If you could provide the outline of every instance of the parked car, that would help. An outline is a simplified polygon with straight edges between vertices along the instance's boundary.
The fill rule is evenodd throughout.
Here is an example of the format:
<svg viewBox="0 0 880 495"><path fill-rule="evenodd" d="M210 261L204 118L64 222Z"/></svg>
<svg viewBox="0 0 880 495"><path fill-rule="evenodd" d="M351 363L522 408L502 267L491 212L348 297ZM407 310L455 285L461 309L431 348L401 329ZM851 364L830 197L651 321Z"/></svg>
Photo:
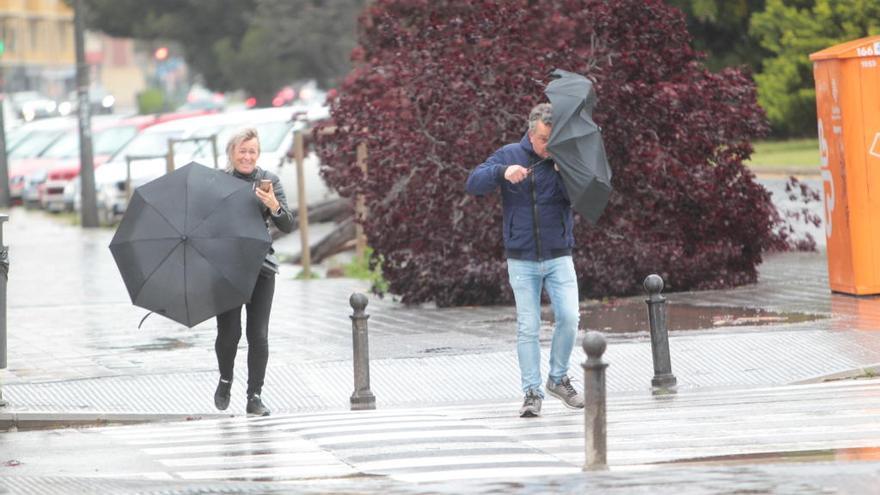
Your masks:
<svg viewBox="0 0 880 495"><path fill-rule="evenodd" d="M164 172L165 155L167 154L168 140L183 137L192 127L186 122L197 117L190 117L157 124L146 128L122 148L107 162L95 170L95 178L96 198L100 220L104 223L112 223L115 218L124 211L123 205L127 204L127 180L129 163L131 163L131 181L137 181L149 169L144 164L149 163L151 167L160 169L159 175ZM75 209L80 209L81 194L75 193L74 198ZM77 190L80 185L77 180Z"/></svg>
<svg viewBox="0 0 880 495"><path fill-rule="evenodd" d="M10 94L9 101L12 105L17 115L21 117L25 122L29 122L38 119L59 116L58 109L58 105L56 101L37 92L33 91L24 91Z"/></svg>
<svg viewBox="0 0 880 495"><path fill-rule="evenodd" d="M48 172L40 197L41 206L50 211L72 211L75 206L75 197L79 190L76 180L80 175L79 142L78 135L73 139L65 138L54 145L58 152L65 155L66 159L54 165ZM160 123L203 114L200 112L173 113L130 117L96 126L93 132L93 164L96 169L108 160L146 128Z"/></svg>
<svg viewBox="0 0 880 495"><path fill-rule="evenodd" d="M261 154L258 163L260 167L279 174L292 207L296 206L295 167L284 166L293 138L293 131L306 125L304 118L294 121L291 107L229 112L157 125L145 130L142 135L145 143L150 139L149 154L134 146L135 140L96 172L96 188L98 192L98 206L103 220L109 222L123 213L126 209L128 196L126 184L129 174L126 156L151 154L155 157L132 161L130 165L130 179L132 189L161 176L167 171L167 137L191 139L174 145L174 167L178 168L193 161L209 166L214 166L214 151L209 136L216 136L218 168L226 168L225 146L228 140L235 132L244 127L254 127L259 131L261 142ZM313 154L306 160L307 194L310 203L330 198L335 194L326 185L319 175L317 157ZM162 140L146 136L151 134L162 135ZM308 112L299 112L304 116Z"/></svg>
<svg viewBox="0 0 880 495"><path fill-rule="evenodd" d="M39 132L35 131L10 153L10 181L21 185L20 195L14 193L12 198L19 198L26 207L40 207L40 196L49 170L61 162L78 156L79 135L75 119L67 118L62 118L58 128L53 127L51 131ZM99 126L114 121L117 117L102 117L93 119L94 125ZM39 138L45 139L48 144L40 149L35 144ZM23 156L25 151L29 151L29 156ZM23 180L19 181L17 176L23 176Z"/></svg>
<svg viewBox="0 0 880 495"><path fill-rule="evenodd" d="M16 142L7 154L10 192L10 197L13 203L21 203L27 177L44 165L37 158L49 147L66 133L75 128L76 120L69 118L52 118L26 124L21 127L15 138Z"/></svg>
<svg viewBox="0 0 880 495"><path fill-rule="evenodd" d="M88 95L90 106L91 115L110 114L114 112L116 101L115 97L105 89L99 86L94 86L89 89ZM58 104L58 113L63 116L74 114L78 111L78 93L75 91L68 93L68 99Z"/></svg>

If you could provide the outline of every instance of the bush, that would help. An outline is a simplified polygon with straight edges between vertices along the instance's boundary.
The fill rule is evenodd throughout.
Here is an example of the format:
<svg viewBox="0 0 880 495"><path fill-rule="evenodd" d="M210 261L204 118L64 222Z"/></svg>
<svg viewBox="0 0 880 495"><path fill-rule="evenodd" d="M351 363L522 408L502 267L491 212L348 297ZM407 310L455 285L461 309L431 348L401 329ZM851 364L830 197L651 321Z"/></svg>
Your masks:
<svg viewBox="0 0 880 495"><path fill-rule="evenodd" d="M754 84L747 74L730 69L714 74L706 70L690 45L682 13L656 0L559 0L539 2L524 0L485 0L477 2L410 0L376 0L362 16L360 45L352 54L359 64L348 76L331 104L332 120L314 131L325 179L345 197L363 193L370 211L363 224L371 245L383 259L382 269L391 291L405 302L437 301L438 306L511 302L502 247L499 197L473 198L463 191L468 173L501 145L521 139L528 110L541 100L549 71L558 67L595 78L599 102L594 118L602 126L607 153L613 169L615 193L597 227L577 217L575 259L582 297L639 293L644 276L658 272L671 290L729 287L754 281L763 250L788 247L787 235L773 232L782 222L768 196L742 162L753 151L748 141L767 132L765 115L757 105ZM369 148L367 176L356 166L355 149L363 141Z"/></svg>
<svg viewBox="0 0 880 495"><path fill-rule="evenodd" d="M163 111L165 103L165 96L161 89L152 88L139 92L137 95L138 111L141 114L146 114L159 113Z"/></svg>

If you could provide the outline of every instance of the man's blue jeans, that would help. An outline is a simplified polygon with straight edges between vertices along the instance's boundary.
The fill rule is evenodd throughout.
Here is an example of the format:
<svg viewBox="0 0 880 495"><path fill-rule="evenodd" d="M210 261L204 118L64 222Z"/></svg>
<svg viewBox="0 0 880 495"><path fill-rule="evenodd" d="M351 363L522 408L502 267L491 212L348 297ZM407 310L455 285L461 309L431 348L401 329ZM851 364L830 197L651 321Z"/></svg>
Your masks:
<svg viewBox="0 0 880 495"><path fill-rule="evenodd" d="M546 288L554 312L555 326L551 342L549 377L556 383L567 375L571 353L576 339L579 319L579 303L577 279L571 255L542 261L531 261L512 259L507 259L509 279L515 297L517 317L517 349L523 392L527 393L530 389L543 397L541 373L541 354L539 341L542 287Z"/></svg>

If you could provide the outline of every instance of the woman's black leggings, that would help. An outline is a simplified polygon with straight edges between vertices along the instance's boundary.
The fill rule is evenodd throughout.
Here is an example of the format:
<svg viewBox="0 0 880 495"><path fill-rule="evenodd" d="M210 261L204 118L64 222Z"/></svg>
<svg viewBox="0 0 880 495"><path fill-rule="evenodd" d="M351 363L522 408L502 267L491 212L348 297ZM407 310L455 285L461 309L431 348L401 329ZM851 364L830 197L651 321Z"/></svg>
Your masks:
<svg viewBox="0 0 880 495"><path fill-rule="evenodd" d="M251 298L251 302L245 305L247 314L246 333L248 344L248 380L247 395L260 394L264 381L268 357L268 327L275 285L275 275L265 276L261 274L258 279ZM217 316L218 331L215 346L221 379L232 380L235 359L241 335L241 305Z"/></svg>

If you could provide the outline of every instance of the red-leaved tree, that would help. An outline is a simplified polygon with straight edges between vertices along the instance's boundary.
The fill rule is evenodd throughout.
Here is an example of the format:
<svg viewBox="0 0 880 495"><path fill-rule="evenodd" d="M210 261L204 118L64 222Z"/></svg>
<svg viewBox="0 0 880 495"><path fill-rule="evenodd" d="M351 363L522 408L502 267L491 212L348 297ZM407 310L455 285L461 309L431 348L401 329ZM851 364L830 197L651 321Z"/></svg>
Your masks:
<svg viewBox="0 0 880 495"><path fill-rule="evenodd" d="M464 185L469 172L503 144L520 140L526 130L526 115L533 105L546 100L543 93L550 71L557 67L594 78L599 99L594 118L601 125L613 177L614 194L597 226L576 216L574 257L582 296L596 297L637 292L646 274L660 273L671 290L728 287L756 281L756 268L765 249L785 247L787 238L775 231L781 221L765 190L741 162L753 151L748 141L766 133L765 117L757 104L753 81L739 70L708 72L692 49L682 13L658 0L376 0L362 16L359 46L352 54L357 63L331 104L332 119L314 133L326 180L344 196L364 195L369 212L363 223L369 243L383 259L382 269L392 292L406 302L436 301L439 306L511 302L503 253L500 196L477 198L465 194ZM361 142L368 144L367 174L357 167L355 149Z"/></svg>

